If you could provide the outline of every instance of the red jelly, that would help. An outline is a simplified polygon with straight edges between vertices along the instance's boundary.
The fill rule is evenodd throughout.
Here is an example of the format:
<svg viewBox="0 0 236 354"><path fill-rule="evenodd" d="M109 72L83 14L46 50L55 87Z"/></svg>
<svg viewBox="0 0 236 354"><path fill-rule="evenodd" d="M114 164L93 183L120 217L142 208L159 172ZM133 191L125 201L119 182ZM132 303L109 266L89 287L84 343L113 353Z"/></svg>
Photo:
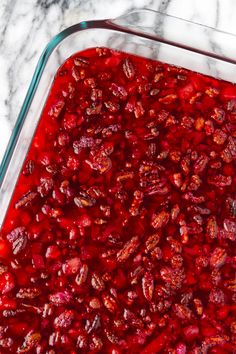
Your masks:
<svg viewBox="0 0 236 354"><path fill-rule="evenodd" d="M104 48L93 48L77 54L67 60L58 71L38 127L19 178L1 233L0 250L0 353L71 353L140 353L145 354L166 353L171 354L234 353L236 341L236 291L235 270L236 208L236 91L235 85L180 68Z"/></svg>

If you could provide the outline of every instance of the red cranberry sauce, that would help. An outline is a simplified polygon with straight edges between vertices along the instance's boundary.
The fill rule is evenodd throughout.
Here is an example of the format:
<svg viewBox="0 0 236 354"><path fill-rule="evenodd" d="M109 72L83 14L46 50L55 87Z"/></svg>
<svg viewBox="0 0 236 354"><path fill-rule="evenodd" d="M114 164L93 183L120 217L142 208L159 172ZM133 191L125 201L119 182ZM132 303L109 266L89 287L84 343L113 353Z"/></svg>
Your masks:
<svg viewBox="0 0 236 354"><path fill-rule="evenodd" d="M118 354L122 353L225 354L234 352L236 341L236 283L235 278L236 198L236 85L218 80L180 68L104 48L92 48L79 53L68 59L58 71L18 182L1 232L0 247L0 353L45 353L50 354L103 353Z"/></svg>

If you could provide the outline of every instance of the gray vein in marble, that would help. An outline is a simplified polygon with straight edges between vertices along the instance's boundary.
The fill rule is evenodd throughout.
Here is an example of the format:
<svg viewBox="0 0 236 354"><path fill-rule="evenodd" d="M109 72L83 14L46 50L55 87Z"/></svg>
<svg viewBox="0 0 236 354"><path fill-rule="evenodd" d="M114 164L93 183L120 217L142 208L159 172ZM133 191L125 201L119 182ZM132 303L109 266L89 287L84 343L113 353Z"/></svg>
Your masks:
<svg viewBox="0 0 236 354"><path fill-rule="evenodd" d="M218 0L216 0L216 15L214 27L217 28L218 28L220 15L220 1Z"/></svg>
<svg viewBox="0 0 236 354"><path fill-rule="evenodd" d="M1 46L4 40L5 36L5 34L7 30L13 10L15 6L15 2L13 5L10 3L5 6L3 4L3 10L2 17L4 20L3 22L2 20L3 28L4 29L1 29L0 36L0 46ZM0 27L1 28L1 25Z"/></svg>
<svg viewBox="0 0 236 354"><path fill-rule="evenodd" d="M161 12L165 13L169 12L167 11L170 4L171 0L166 0L168 1L162 1L157 8L158 11ZM157 31L157 33L161 36L163 34L163 30L164 26L163 25L163 19L160 18L160 19L155 22L155 27ZM161 30L157 30L158 26L160 29Z"/></svg>

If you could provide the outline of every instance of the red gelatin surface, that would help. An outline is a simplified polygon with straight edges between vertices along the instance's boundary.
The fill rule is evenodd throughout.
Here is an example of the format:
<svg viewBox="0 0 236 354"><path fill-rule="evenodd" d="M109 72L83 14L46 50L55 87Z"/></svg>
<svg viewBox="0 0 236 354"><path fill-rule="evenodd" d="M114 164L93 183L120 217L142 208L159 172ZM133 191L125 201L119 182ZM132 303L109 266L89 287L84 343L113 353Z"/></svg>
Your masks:
<svg viewBox="0 0 236 354"><path fill-rule="evenodd" d="M112 354L133 353L153 354L158 353L234 353L236 340L235 300L236 178L236 89L235 85L180 68L104 48L92 48L76 54L67 60L57 72L52 88L15 189L11 203L1 230L0 247L0 353L108 353Z"/></svg>

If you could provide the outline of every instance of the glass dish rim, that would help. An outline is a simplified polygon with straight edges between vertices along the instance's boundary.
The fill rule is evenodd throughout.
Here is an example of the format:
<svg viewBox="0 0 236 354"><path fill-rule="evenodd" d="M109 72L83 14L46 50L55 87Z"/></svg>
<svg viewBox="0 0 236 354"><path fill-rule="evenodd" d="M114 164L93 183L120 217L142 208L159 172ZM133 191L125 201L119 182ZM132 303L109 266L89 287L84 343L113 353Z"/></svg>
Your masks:
<svg viewBox="0 0 236 354"><path fill-rule="evenodd" d="M143 12L150 13L154 15L158 15L175 21L189 24L195 27L203 28L207 30L236 38L235 34L217 29L216 28L168 14L155 10L147 8L140 8L138 9L134 9L125 13L124 14L113 19L107 19L83 21L66 28L54 36L48 43L40 56L38 61L23 103L17 118L8 143L0 166L0 189L1 189L4 179L21 131L27 116L27 114L41 78L43 74L46 64L49 58L58 45L67 37L77 32L96 28L116 31L138 36L144 38L153 40L207 56L232 64L236 64L236 59L228 57L208 51L203 50L169 40L147 31L149 27L143 28L140 26L130 27L128 23L124 25L119 23L130 15Z"/></svg>

